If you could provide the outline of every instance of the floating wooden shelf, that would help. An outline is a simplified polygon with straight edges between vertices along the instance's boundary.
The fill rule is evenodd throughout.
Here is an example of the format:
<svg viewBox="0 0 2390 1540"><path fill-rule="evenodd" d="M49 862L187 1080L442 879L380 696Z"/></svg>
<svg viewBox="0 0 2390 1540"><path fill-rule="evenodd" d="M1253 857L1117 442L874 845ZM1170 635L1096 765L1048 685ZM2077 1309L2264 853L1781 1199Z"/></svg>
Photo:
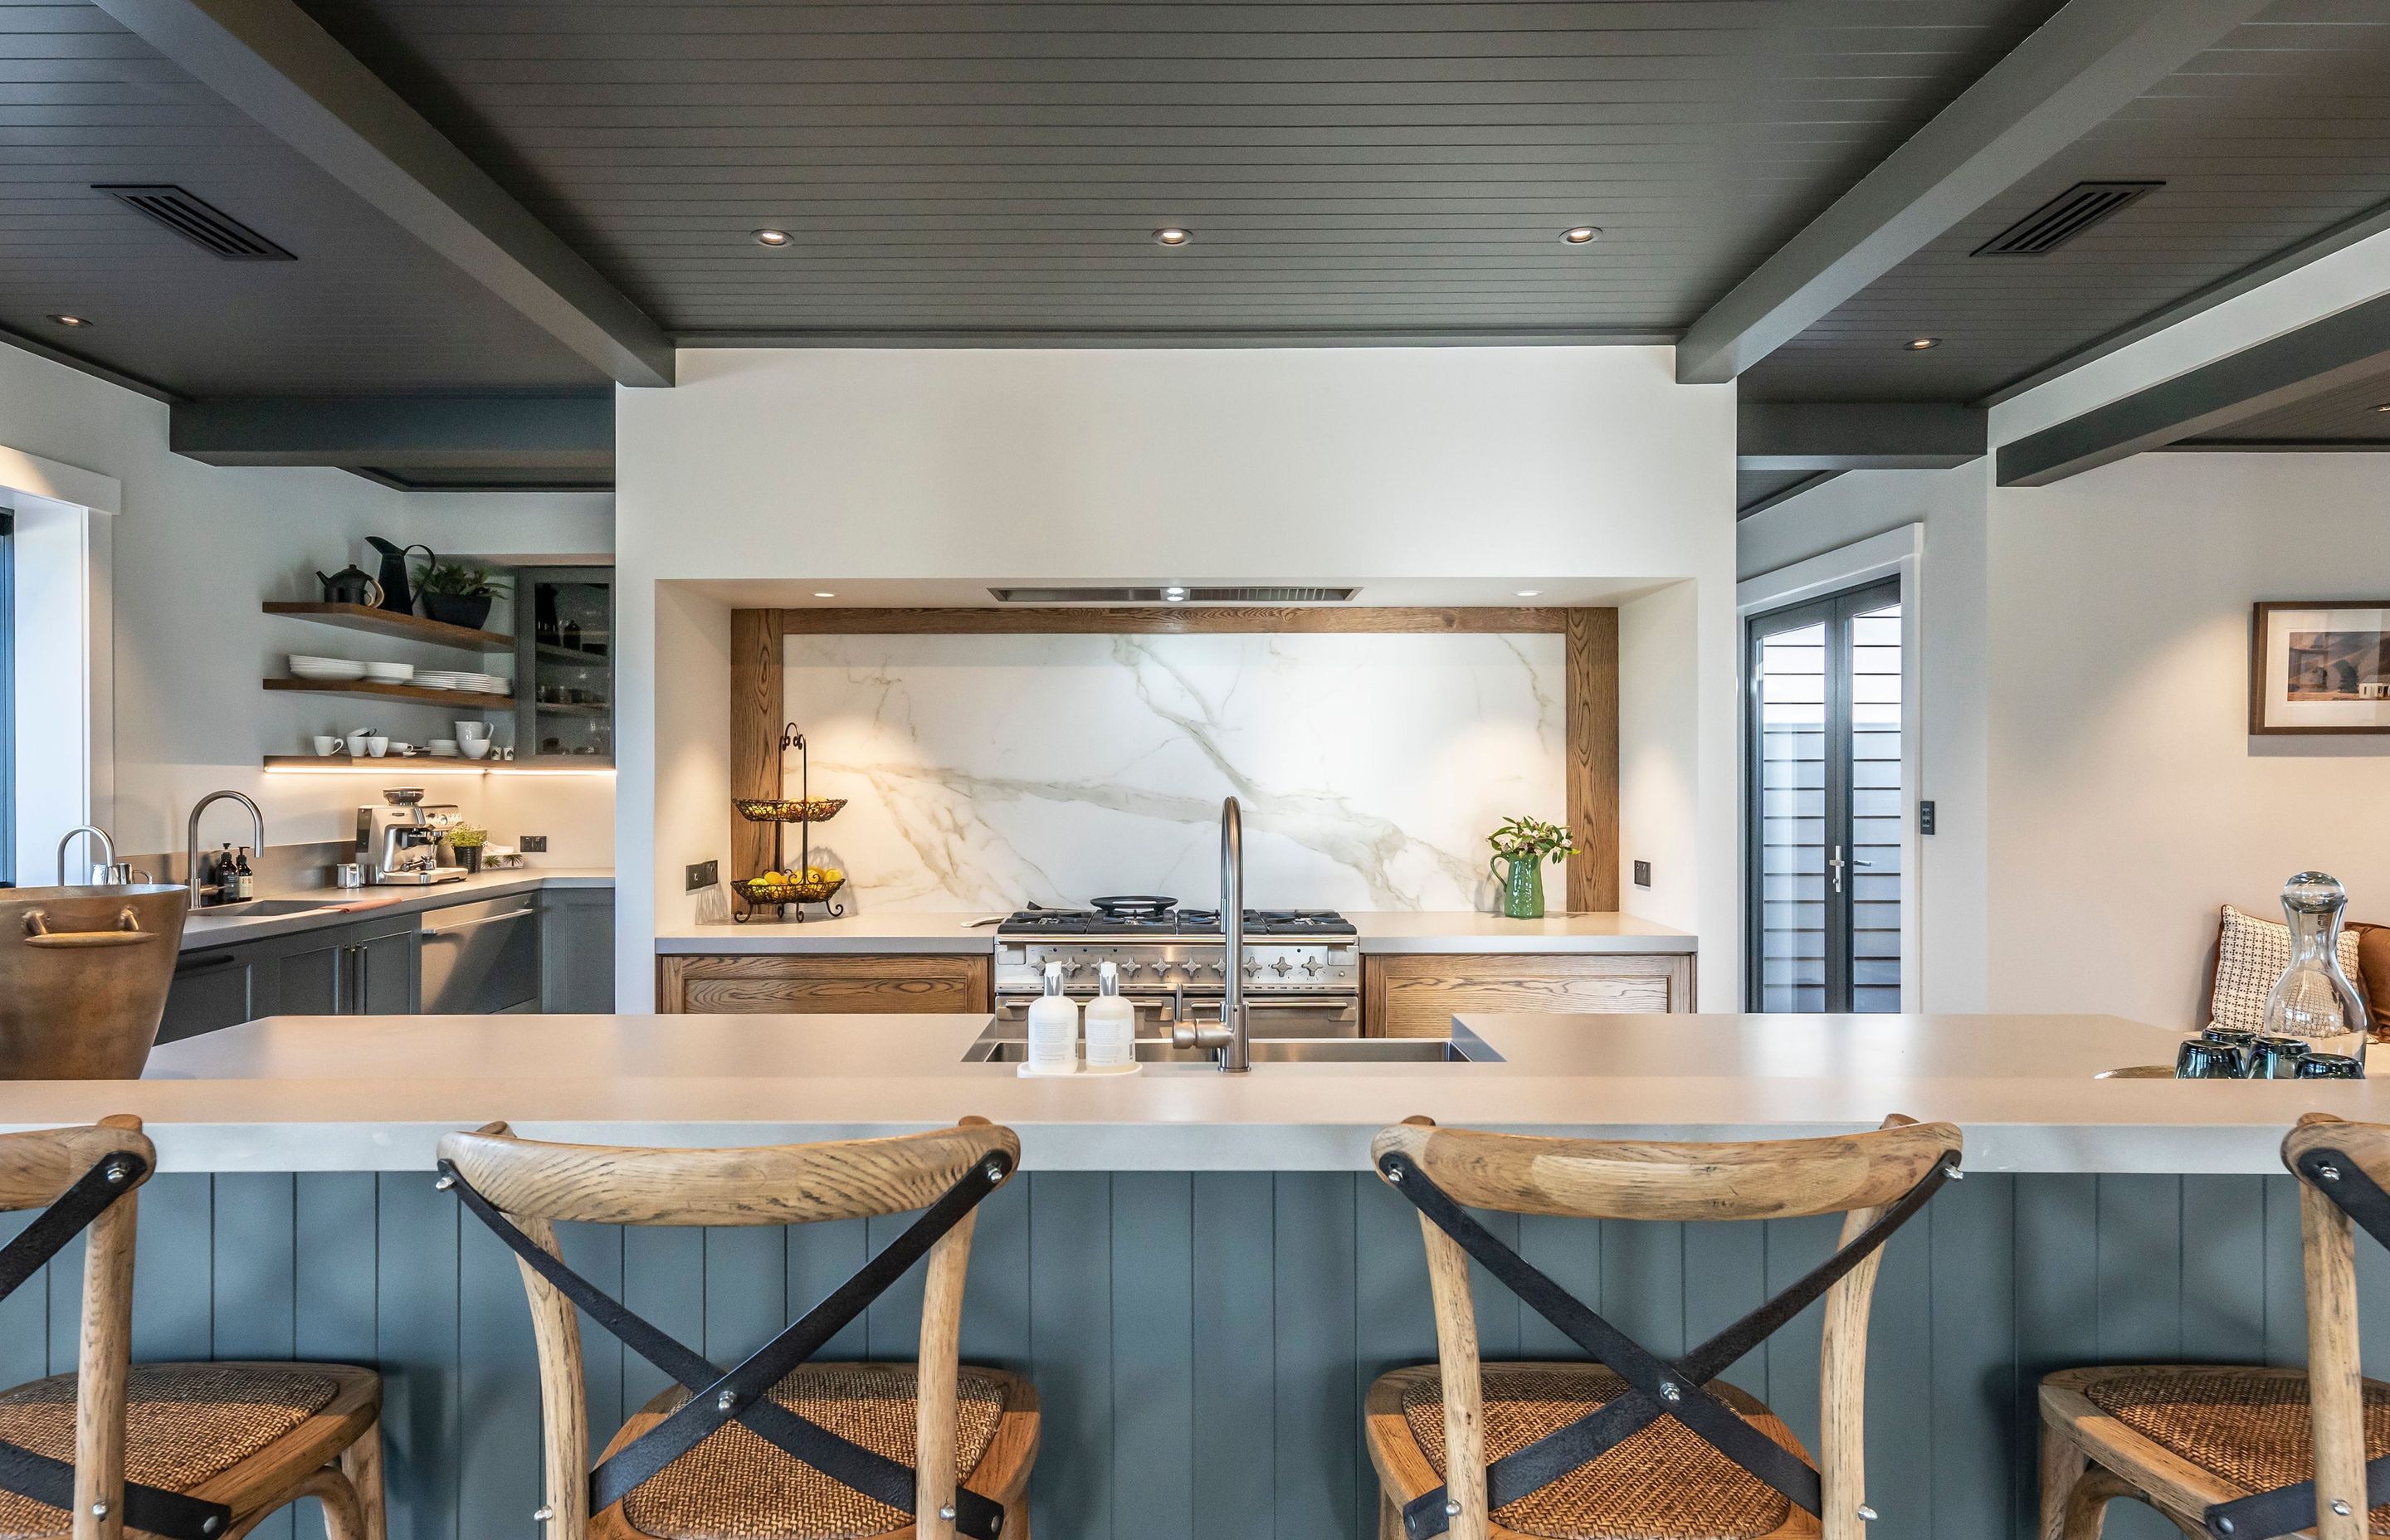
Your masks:
<svg viewBox="0 0 2390 1540"><path fill-rule="evenodd" d="M533 704L536 712L542 713L599 716L607 714L611 709L609 705L602 703L580 702L545 702L533 700Z"/></svg>
<svg viewBox="0 0 2390 1540"><path fill-rule="evenodd" d="M508 635L462 626L367 606L320 602L266 601L262 606L266 614L305 619L341 628L449 647L485 650L512 650L516 639Z"/></svg>
<svg viewBox="0 0 2390 1540"><path fill-rule="evenodd" d="M503 773L579 768L594 771L613 769L612 760L604 757L550 755L524 761L470 760L458 756L355 756L341 753L327 756L309 754L265 755L262 762L267 769L333 769L356 768L416 771Z"/></svg>
<svg viewBox="0 0 2390 1540"><path fill-rule="evenodd" d="M265 679L263 686L266 690L359 697L385 700L419 702L468 708L502 710L511 712L517 704L514 696L431 688L409 685L357 681L353 682L288 679Z"/></svg>

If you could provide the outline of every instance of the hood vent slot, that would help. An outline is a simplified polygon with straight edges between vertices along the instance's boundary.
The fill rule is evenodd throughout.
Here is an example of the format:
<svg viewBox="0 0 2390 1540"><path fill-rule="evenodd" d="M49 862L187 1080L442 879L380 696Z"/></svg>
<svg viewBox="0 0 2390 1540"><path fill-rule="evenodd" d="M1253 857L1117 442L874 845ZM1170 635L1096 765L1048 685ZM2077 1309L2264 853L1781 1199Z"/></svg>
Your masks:
<svg viewBox="0 0 2390 1540"><path fill-rule="evenodd" d="M2076 184L2026 215L1971 253L1975 256L2040 256L2056 249L2165 184L2160 181L2088 181Z"/></svg>
<svg viewBox="0 0 2390 1540"><path fill-rule="evenodd" d="M220 258L234 261L295 261L294 254L185 189L172 185L96 185L93 190L103 191L132 209Z"/></svg>
<svg viewBox="0 0 2390 1540"><path fill-rule="evenodd" d="M1180 591L1155 586L1092 586L1088 587L1027 587L990 588L990 594L1000 602L1011 604L1155 604L1170 602L1276 605L1345 602L1359 591L1354 587L1294 586L1191 586Z"/></svg>

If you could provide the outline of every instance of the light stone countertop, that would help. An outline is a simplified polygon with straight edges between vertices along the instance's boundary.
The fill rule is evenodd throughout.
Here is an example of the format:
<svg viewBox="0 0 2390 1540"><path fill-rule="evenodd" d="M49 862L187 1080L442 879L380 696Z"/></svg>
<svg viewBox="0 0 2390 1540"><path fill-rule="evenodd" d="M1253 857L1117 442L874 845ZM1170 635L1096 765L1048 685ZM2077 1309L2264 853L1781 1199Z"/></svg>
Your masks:
<svg viewBox="0 0 2390 1540"><path fill-rule="evenodd" d="M1259 1064L1247 1076L1227 1077L1206 1065L1148 1066L1136 1076L1024 1081L1009 1065L963 1063L985 1016L565 1016L469 1017L275 1018L159 1048L143 1082L0 1083L0 1128L42 1127L129 1110L147 1119L167 1170L428 1170L439 1134L503 1117L534 1138L623 1144L750 1144L892 1134L983 1114L1020 1130L1031 1168L1052 1170L1363 1170L1374 1130L1416 1112L1456 1125L1618 1137L1779 1138L1870 1127L1894 1111L1961 1123L1975 1170L2089 1173L2274 1173L2282 1134L2302 1111L2320 1108L2358 1119L2390 1119L2390 1094L2366 1083L2096 1080L2100 1070L2169 1059L2175 1033L2106 1016L1484 1016L1462 1020L1501 1057L1500 1063Z"/></svg>
<svg viewBox="0 0 2390 1540"><path fill-rule="evenodd" d="M1540 920L1513 920L1476 911L1349 911L1362 954L1483 953L1690 954L1697 949L1696 936L1620 913L1551 915ZM970 921L989 916L967 911L874 911L841 918L787 922L712 923L666 928L657 937L657 952L663 955L804 953L831 954L942 955L990 953L996 944L994 924L973 928Z"/></svg>
<svg viewBox="0 0 2390 1540"><path fill-rule="evenodd" d="M524 868L487 872L437 886L369 886L360 889L324 888L259 894L261 900L318 900L328 907L295 914L259 916L245 914L237 906L192 910L186 919L179 950L186 952L276 937L384 916L411 913L549 888L612 889L615 876L610 868Z"/></svg>

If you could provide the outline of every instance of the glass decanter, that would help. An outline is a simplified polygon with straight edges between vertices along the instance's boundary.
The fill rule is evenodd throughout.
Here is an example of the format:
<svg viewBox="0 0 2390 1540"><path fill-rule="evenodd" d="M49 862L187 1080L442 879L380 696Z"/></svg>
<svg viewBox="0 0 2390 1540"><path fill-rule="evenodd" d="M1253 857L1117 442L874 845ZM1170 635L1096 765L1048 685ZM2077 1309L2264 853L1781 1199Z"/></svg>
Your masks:
<svg viewBox="0 0 2390 1540"><path fill-rule="evenodd" d="M2342 885L2329 874L2308 871L2291 877L2282 890L2282 904L2291 936L2292 961L2268 995L2264 1008L2262 1033L2306 1039L2314 1052L2364 1057L2369 1023L2365 1005L2340 965L2338 946L2346 898Z"/></svg>

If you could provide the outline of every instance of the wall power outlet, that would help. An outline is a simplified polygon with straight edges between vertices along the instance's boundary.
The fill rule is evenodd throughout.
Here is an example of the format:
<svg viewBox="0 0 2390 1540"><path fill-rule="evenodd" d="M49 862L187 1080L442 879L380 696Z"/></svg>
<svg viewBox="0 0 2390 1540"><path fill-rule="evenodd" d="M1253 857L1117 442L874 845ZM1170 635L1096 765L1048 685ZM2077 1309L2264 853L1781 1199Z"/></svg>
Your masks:
<svg viewBox="0 0 2390 1540"><path fill-rule="evenodd" d="M521 835L518 841L518 849L524 853L546 853L548 841L546 835Z"/></svg>
<svg viewBox="0 0 2390 1540"><path fill-rule="evenodd" d="M718 886L718 859L686 866L686 892L696 892Z"/></svg>
<svg viewBox="0 0 2390 1540"><path fill-rule="evenodd" d="M1648 860L1635 860L1632 864L1632 879L1635 885L1649 889L1651 885L1651 866Z"/></svg>

